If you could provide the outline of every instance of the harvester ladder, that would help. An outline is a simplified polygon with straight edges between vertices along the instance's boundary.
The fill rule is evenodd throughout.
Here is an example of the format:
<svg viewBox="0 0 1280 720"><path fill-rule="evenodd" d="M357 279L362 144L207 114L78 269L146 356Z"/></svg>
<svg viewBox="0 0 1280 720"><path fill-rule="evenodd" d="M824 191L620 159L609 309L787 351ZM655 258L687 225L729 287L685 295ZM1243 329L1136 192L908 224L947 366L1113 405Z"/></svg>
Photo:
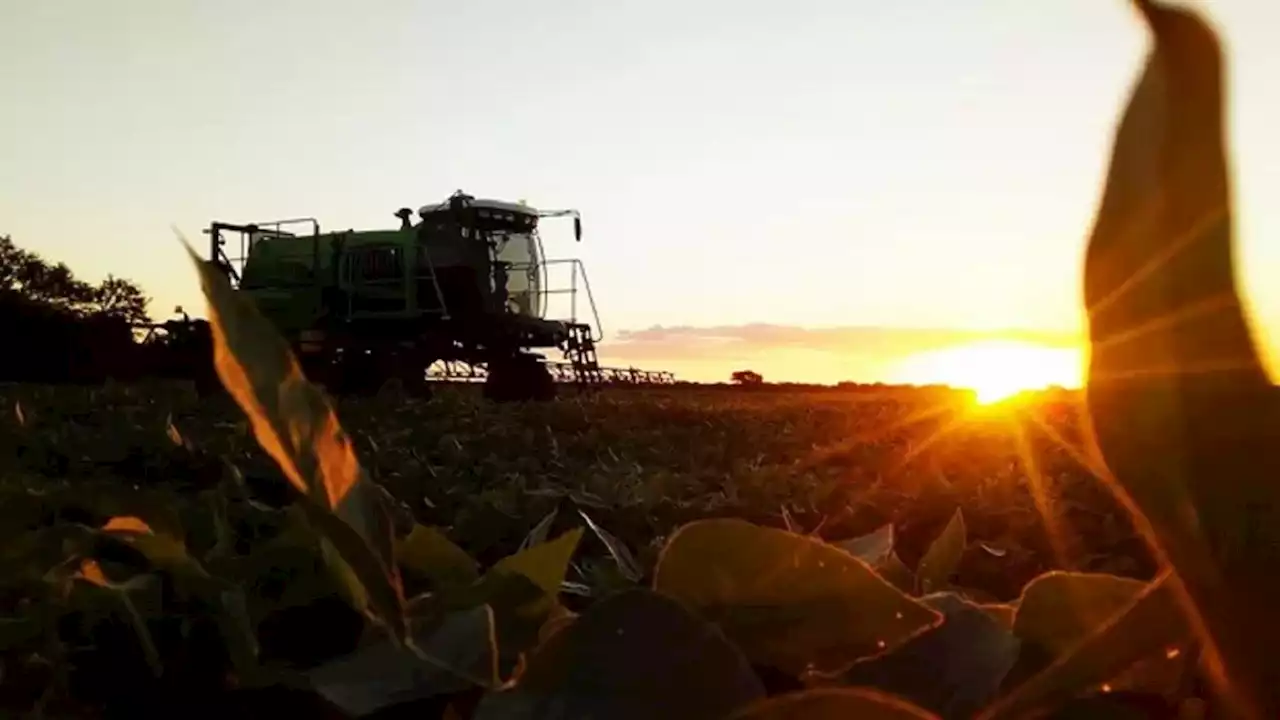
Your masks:
<svg viewBox="0 0 1280 720"><path fill-rule="evenodd" d="M581 386L602 384L604 380L604 376L600 368L591 327L586 324L574 323L569 326L569 335L564 352L565 357L569 362L572 368L576 382Z"/></svg>

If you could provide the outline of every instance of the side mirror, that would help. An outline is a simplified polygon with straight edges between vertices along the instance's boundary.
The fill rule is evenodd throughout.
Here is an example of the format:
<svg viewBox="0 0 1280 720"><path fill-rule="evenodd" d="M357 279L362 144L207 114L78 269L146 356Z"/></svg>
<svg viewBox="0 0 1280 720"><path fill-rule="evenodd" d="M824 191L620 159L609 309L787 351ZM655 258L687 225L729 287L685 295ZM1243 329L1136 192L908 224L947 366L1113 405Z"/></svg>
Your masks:
<svg viewBox="0 0 1280 720"><path fill-rule="evenodd" d="M582 238L582 226L580 217L574 217L574 228L575 240L580 242Z"/></svg>

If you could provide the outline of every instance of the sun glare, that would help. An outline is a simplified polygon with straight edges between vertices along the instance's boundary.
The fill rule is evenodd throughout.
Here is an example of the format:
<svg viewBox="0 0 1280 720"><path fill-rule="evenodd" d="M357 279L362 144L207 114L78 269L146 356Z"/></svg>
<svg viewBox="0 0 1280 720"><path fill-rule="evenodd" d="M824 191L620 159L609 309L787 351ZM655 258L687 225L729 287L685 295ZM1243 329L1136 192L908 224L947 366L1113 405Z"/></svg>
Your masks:
<svg viewBox="0 0 1280 720"><path fill-rule="evenodd" d="M992 340L971 343L918 354L904 361L900 374L900 381L912 384L941 384L974 390L978 403L989 404L1003 400L1024 391L1044 389L1054 385L1066 388L1079 388L1082 380L1082 354L1078 349L1041 345L1025 342Z"/></svg>

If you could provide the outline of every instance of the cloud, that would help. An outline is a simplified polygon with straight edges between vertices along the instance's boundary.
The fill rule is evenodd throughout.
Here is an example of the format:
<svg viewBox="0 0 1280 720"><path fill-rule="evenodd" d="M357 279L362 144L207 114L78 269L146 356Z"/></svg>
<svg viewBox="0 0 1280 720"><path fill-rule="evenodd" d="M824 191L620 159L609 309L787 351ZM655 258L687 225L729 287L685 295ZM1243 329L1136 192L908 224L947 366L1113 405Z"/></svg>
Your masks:
<svg viewBox="0 0 1280 720"><path fill-rule="evenodd" d="M1056 346L1078 346L1081 336L1069 333L1034 331L1025 329L985 330L859 326L812 328L798 326L755 323L754 324L701 327L689 326L655 326L645 329L620 331L600 347L612 357L641 360L663 358L736 359L777 351L790 350L890 358L898 358L915 353L985 339L1013 340Z"/></svg>

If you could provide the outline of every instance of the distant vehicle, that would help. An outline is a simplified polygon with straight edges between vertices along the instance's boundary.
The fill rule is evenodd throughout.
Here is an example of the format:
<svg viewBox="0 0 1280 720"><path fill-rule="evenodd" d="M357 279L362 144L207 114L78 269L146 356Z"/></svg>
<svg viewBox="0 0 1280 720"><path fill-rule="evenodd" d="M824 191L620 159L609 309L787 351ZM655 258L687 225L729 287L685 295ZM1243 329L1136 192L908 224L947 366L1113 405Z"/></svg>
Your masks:
<svg viewBox="0 0 1280 720"><path fill-rule="evenodd" d="M484 378L484 396L497 401L552 399L558 380L590 385L606 382L673 383L672 374L600 368L595 349L603 334L584 266L579 259L546 260L538 228L542 219L572 217L575 240L582 240L581 216L576 210L537 210L521 203L475 198L459 191L442 203L421 206L416 223L409 207L396 212L401 224L396 229L323 231L314 217L252 224L210 223L209 259L226 273L234 289L247 294L292 345L307 375L339 394L371 392L391 378L399 378L409 394L430 395L429 367L446 367L445 377L465 366L464 375ZM187 376L206 386L213 382L208 322L185 319L151 327L164 330L147 343L166 346L169 352L159 362L170 376ZM548 295L568 292L572 311L567 319L546 318ZM548 288L547 266L569 264L572 278L569 288ZM591 321L578 319L578 290L583 290ZM536 351L556 348L564 360L552 362Z"/></svg>

